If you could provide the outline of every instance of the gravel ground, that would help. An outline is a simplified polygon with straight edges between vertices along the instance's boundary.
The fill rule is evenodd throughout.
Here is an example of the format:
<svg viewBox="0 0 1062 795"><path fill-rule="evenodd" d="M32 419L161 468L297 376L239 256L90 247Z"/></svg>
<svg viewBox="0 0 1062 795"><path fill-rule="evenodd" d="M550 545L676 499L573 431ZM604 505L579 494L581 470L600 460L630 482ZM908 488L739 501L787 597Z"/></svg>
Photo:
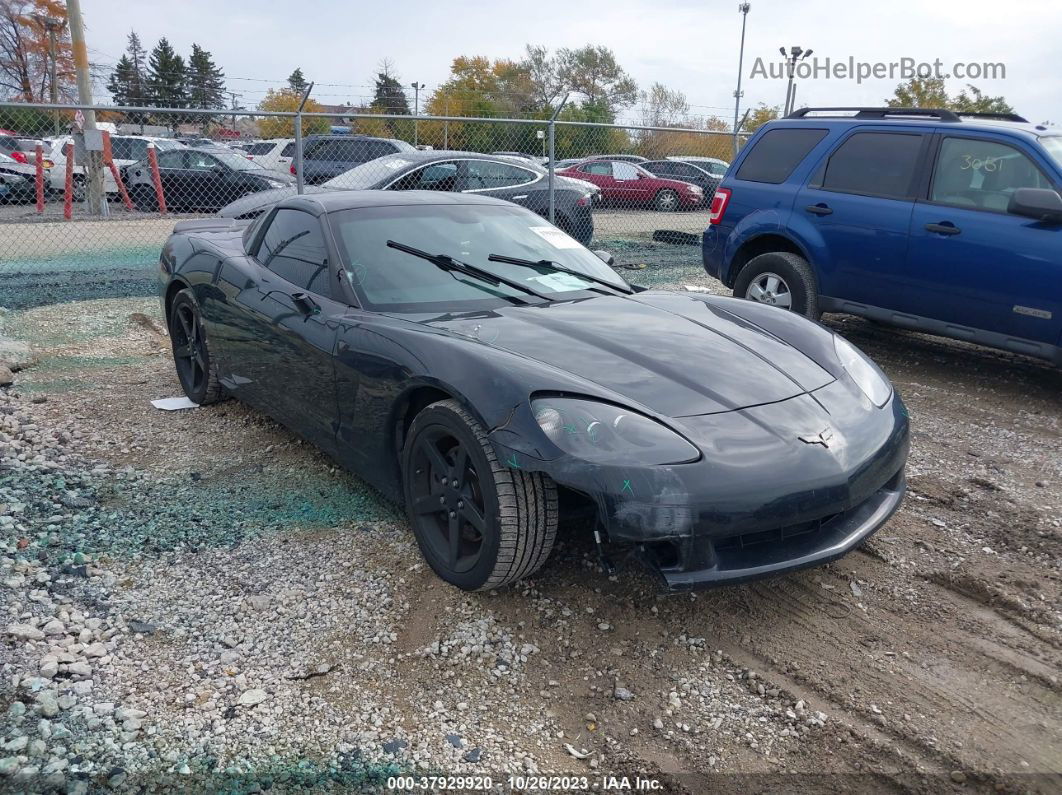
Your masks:
<svg viewBox="0 0 1062 795"><path fill-rule="evenodd" d="M16 371L0 394L0 687L0 787L20 791L383 791L392 773L491 775L573 774L602 789L608 774L649 777L666 792L1046 791L1062 788L1060 549L1062 494L1062 374L1033 361L846 319L827 320L882 363L912 412L911 493L900 513L863 548L832 565L759 583L691 595L664 596L646 575L626 564L611 578L600 571L583 526L562 527L559 548L535 579L496 593L468 595L442 584L423 563L400 511L271 420L235 402L176 413L157 412L148 401L179 393L156 300L132 297L43 306L0 314L0 353ZM634 283L719 290L702 273L695 248L618 241L614 252Z"/></svg>

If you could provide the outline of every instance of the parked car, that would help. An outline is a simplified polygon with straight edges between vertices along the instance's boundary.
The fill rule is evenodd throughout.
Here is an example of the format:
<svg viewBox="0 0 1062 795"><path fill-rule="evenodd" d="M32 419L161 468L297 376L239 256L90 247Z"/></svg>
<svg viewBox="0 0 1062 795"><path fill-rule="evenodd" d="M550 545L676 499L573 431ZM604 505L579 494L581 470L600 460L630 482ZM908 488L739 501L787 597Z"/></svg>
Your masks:
<svg viewBox="0 0 1062 795"><path fill-rule="evenodd" d="M20 149L19 140L16 136L12 135L0 134L0 154L4 154L21 163L27 162L24 152Z"/></svg>
<svg viewBox="0 0 1062 795"><path fill-rule="evenodd" d="M544 217L549 217L548 176L546 171L527 162L469 152L419 151L413 150L364 163L318 186L309 186L306 192L314 194L338 190L428 190L459 193L477 193L502 199L524 206ZM592 208L596 186L555 175L555 225L583 244L588 244L593 234ZM237 218L257 217L282 200L295 193L294 187L249 196L221 209L220 215Z"/></svg>
<svg viewBox="0 0 1062 795"><path fill-rule="evenodd" d="M718 180L722 179L731 164L718 158L695 156L680 155L678 156L669 156L665 159L694 164L708 172Z"/></svg>
<svg viewBox="0 0 1062 795"><path fill-rule="evenodd" d="M638 164L655 176L668 179L675 179L696 185L702 189L706 202L710 200L721 178L715 176L700 163L666 159Z"/></svg>
<svg viewBox="0 0 1062 795"><path fill-rule="evenodd" d="M7 155L0 153L0 202L12 204L33 202L36 196L35 177L36 166L22 163Z"/></svg>
<svg viewBox="0 0 1062 795"><path fill-rule="evenodd" d="M184 148L182 144L173 139L148 136L121 135L110 137L113 161L120 171L124 168L146 158L148 143L154 143L158 156L166 151ZM53 141L49 158L54 164L48 178L47 185L52 193L61 193L65 190L66 146L74 140L69 136L62 136ZM79 201L84 200L84 165L77 163L76 154L72 177L72 189L74 200ZM108 167L103 169L105 193L112 199L118 197L118 187Z"/></svg>
<svg viewBox="0 0 1062 795"><path fill-rule="evenodd" d="M159 153L157 160L163 195L168 208L184 210L214 211L247 194L283 187L293 183L293 178L264 168L243 156L221 147L205 148L182 148ZM139 209L146 211L158 211L156 190L148 162L144 160L123 169L123 177L131 197Z"/></svg>
<svg viewBox="0 0 1062 795"><path fill-rule="evenodd" d="M320 184L349 170L353 167L380 157L401 152L412 152L419 151L405 141L357 135L312 135L305 138L303 153L304 183L313 185ZM295 175L295 166L292 162L290 173Z"/></svg>
<svg viewBox="0 0 1062 795"><path fill-rule="evenodd" d="M704 205L704 193L701 187L682 181L657 177L637 164L624 161L600 160L589 160L557 173L590 182L601 188L604 203L625 207L649 206L659 211L673 211L683 208L691 209Z"/></svg>
<svg viewBox="0 0 1062 795"><path fill-rule="evenodd" d="M20 138L17 143L18 147L17 152L22 154L20 158L17 153L12 153L12 157L18 162L23 162L28 165L35 166L37 161L37 146L41 147L42 157L42 163L45 168L50 168L55 164L48 156L50 152L50 146L45 141L36 139L28 139Z"/></svg>
<svg viewBox="0 0 1062 795"><path fill-rule="evenodd" d="M291 138L284 138L246 143L243 147L244 151L255 162L266 168L285 174L291 174L295 153L295 140Z"/></svg>
<svg viewBox="0 0 1062 795"><path fill-rule="evenodd" d="M884 323L984 344L1062 363L1062 131L1028 123L1012 114L965 114L933 109L858 108L854 109L805 109L763 126L743 150L716 192L702 246L705 269L740 296L783 307L816 319L822 311L856 314Z"/></svg>
<svg viewBox="0 0 1062 795"><path fill-rule="evenodd" d="M634 163L643 163L649 160L643 156L628 154L617 154L615 155L603 154L601 155L588 155L582 160L607 160L620 161Z"/></svg>
<svg viewBox="0 0 1062 795"><path fill-rule="evenodd" d="M464 590L491 590L528 576L545 563L569 505L596 514L600 551L640 556L672 591L732 583L824 563L855 548L886 522L902 501L908 444L908 413L881 370L843 338L801 317L730 297L634 289L600 259L523 207L482 195L413 190L396 194L373 191L320 192L286 199L254 222L218 218L178 222L160 256L159 287L179 382L191 401L205 405L229 396L258 407L405 507L422 555L440 578Z"/></svg>
<svg viewBox="0 0 1062 795"><path fill-rule="evenodd" d="M529 161L538 166L543 166L548 162L548 158L539 155L535 155L512 151L498 151L490 153L496 156L504 156Z"/></svg>

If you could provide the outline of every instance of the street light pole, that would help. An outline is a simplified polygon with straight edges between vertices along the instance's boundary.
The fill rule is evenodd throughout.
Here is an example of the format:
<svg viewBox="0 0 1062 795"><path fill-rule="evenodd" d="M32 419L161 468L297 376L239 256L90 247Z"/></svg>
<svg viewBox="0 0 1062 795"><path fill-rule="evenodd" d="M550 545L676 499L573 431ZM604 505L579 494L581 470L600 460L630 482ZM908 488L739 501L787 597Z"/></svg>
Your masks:
<svg viewBox="0 0 1062 795"><path fill-rule="evenodd" d="M45 28L48 36L48 54L50 63L49 72L49 79L50 83L49 92L50 103L54 105L58 103L57 68L57 52L58 46L57 37L65 25L65 20L37 14L32 17ZM58 136L60 132L59 113L54 111L54 133Z"/></svg>
<svg viewBox="0 0 1062 795"><path fill-rule="evenodd" d="M414 125L414 146L418 146L418 123L417 118L419 115L419 90L426 86L420 82L413 82L411 85L415 92Z"/></svg>
<svg viewBox="0 0 1062 795"><path fill-rule="evenodd" d="M784 47L779 48L781 53L786 60L788 76L788 82L784 108L783 116L787 116L794 110L795 98L794 84L795 68L797 62L810 56L814 51L810 49L805 51L798 45L792 46L788 55L787 54Z"/></svg>
<svg viewBox="0 0 1062 795"><path fill-rule="evenodd" d="M741 41L739 53L739 65L737 79L737 87L734 94L735 98L734 124L733 131L733 153L736 158L739 147L739 140L738 136L739 132L738 119L742 93L741 87L743 64L743 54L744 50L747 15L750 9L750 3L746 2L738 6L739 12L742 13L742 24Z"/></svg>

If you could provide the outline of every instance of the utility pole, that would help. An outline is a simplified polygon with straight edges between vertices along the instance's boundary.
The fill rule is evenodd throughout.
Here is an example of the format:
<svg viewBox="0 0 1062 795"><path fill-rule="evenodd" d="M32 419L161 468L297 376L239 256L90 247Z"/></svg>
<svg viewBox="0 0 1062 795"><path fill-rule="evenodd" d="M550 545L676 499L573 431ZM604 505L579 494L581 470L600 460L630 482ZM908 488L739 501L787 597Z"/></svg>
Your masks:
<svg viewBox="0 0 1062 795"><path fill-rule="evenodd" d="M814 51L810 49L805 51L798 45L792 46L788 55L784 47L779 48L782 55L786 60L788 76L788 81L783 117L789 115L794 109L795 92L794 85L795 68L798 61L803 60L810 56Z"/></svg>
<svg viewBox="0 0 1062 795"><path fill-rule="evenodd" d="M743 64L743 54L744 50L747 15L751 7L750 3L746 2L739 5L738 9L742 16L742 24L741 41L739 53L739 64L737 80L737 87L734 93L735 99L734 124L733 131L733 153L736 158L739 148L739 130L738 121L739 111L742 95L741 87Z"/></svg>
<svg viewBox="0 0 1062 795"><path fill-rule="evenodd" d="M418 146L418 123L417 118L419 115L419 91L426 86L420 82L413 82L411 85L415 92L414 126L414 146Z"/></svg>
<svg viewBox="0 0 1062 795"><path fill-rule="evenodd" d="M79 104L90 107L93 101L83 22L80 6L80 0L67 0L67 13L70 29L79 100ZM102 148L98 150L86 151L86 193L89 214L102 215L106 213L106 202L103 187ZM97 130L95 112L91 107L84 110L84 132L93 134L86 137L94 139Z"/></svg>
<svg viewBox="0 0 1062 795"><path fill-rule="evenodd" d="M235 111L239 109L237 102L237 97L243 96L233 91L228 92L231 99L231 110ZM233 112L231 119L231 128L236 131L236 114Z"/></svg>

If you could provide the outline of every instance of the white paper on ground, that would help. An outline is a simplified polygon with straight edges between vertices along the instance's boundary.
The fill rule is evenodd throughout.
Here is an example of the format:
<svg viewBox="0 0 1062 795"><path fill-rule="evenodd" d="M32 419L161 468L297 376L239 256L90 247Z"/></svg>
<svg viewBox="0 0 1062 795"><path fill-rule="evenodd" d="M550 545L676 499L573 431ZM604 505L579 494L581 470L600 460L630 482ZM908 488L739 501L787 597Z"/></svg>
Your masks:
<svg viewBox="0 0 1062 795"><path fill-rule="evenodd" d="M155 408L167 411L171 411L198 407L198 405L185 396L152 400L151 403Z"/></svg>
<svg viewBox="0 0 1062 795"><path fill-rule="evenodd" d="M684 288L686 291L697 292L708 293L711 291L709 289L704 287L693 285L685 285Z"/></svg>

